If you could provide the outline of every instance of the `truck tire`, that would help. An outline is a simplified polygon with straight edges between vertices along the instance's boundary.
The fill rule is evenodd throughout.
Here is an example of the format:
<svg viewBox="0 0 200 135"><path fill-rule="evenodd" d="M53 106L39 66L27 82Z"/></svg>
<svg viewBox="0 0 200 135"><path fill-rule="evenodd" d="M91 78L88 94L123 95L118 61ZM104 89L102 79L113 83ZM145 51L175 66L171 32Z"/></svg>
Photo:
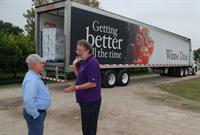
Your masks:
<svg viewBox="0 0 200 135"><path fill-rule="evenodd" d="M195 67L192 72L192 75L196 75L197 69Z"/></svg>
<svg viewBox="0 0 200 135"><path fill-rule="evenodd" d="M164 74L162 73L160 73L160 76L164 76Z"/></svg>
<svg viewBox="0 0 200 135"><path fill-rule="evenodd" d="M160 74L160 76L167 76L169 73L169 69L167 68L162 69L162 72Z"/></svg>
<svg viewBox="0 0 200 135"><path fill-rule="evenodd" d="M183 68L179 68L178 71L177 77L178 76L179 77L183 77L184 75L184 69Z"/></svg>
<svg viewBox="0 0 200 135"><path fill-rule="evenodd" d="M104 72L102 79L102 85L106 88L111 88L115 86L117 78L116 80L116 72L112 70L108 70Z"/></svg>
<svg viewBox="0 0 200 135"><path fill-rule="evenodd" d="M163 72L166 77L169 73L169 68L165 68L163 71Z"/></svg>
<svg viewBox="0 0 200 135"><path fill-rule="evenodd" d="M117 85L120 86L125 86L129 83L130 77L128 70L124 69L122 71L121 69L118 73L117 78Z"/></svg>
<svg viewBox="0 0 200 135"><path fill-rule="evenodd" d="M188 74L188 69L186 67L184 70L184 76L187 76Z"/></svg>

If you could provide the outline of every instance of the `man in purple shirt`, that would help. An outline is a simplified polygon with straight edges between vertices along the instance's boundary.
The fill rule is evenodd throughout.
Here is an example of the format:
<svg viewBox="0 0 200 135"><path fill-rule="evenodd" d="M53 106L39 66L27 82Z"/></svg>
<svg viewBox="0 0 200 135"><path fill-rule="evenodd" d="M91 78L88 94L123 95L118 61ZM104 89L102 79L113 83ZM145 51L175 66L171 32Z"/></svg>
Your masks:
<svg viewBox="0 0 200 135"><path fill-rule="evenodd" d="M96 135L97 127L99 112L101 104L101 84L100 69L99 64L97 60L92 54L92 48L91 46L86 40L82 39L77 42L77 48L76 52L78 56L82 59L81 61L76 58L73 63L73 70L75 74L77 77L75 85L73 85L63 90L67 93L76 92L76 99L80 106L81 112L82 125L82 129L83 135Z"/></svg>

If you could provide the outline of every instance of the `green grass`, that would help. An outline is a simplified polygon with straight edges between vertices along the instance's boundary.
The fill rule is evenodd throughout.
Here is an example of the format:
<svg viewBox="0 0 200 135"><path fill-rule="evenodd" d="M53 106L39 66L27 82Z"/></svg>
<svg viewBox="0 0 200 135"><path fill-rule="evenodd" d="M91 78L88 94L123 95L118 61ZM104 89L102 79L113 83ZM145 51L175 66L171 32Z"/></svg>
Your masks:
<svg viewBox="0 0 200 135"><path fill-rule="evenodd" d="M0 75L0 89L3 88L10 88L17 87L21 86L23 79L24 75L25 77L26 72L19 72L17 73L17 77L15 78L13 78L13 73L9 73L3 72L1 70ZM48 81L50 80L46 81L48 84L56 83L53 81Z"/></svg>
<svg viewBox="0 0 200 135"><path fill-rule="evenodd" d="M170 93L175 94L173 95L177 96L177 100L181 100L180 99L183 101L184 99L184 103L183 106L188 108L200 110L200 77L198 78L197 78L189 80L167 84L163 84L159 86L161 88L165 90ZM179 97L181 98L178 98Z"/></svg>
<svg viewBox="0 0 200 135"><path fill-rule="evenodd" d="M12 88L21 87L21 83L15 83L11 84L4 84L0 85L0 89L8 88Z"/></svg>
<svg viewBox="0 0 200 135"><path fill-rule="evenodd" d="M16 82L18 83L6 84L2 84L0 85L0 89L9 88L21 87L22 83ZM53 81L47 80L47 82L46 80L47 84L53 84L57 82Z"/></svg>
<svg viewBox="0 0 200 135"><path fill-rule="evenodd" d="M1 70L0 74L0 78L12 78L13 77L13 73L6 72L2 72ZM26 72L18 72L17 75L17 77L23 77L24 76Z"/></svg>
<svg viewBox="0 0 200 135"><path fill-rule="evenodd" d="M200 77L198 78L197 78L189 80L173 83L169 84L165 84L161 85L161 88L163 88L169 92L171 92L172 93L180 96L186 98L200 102Z"/></svg>
<svg viewBox="0 0 200 135"><path fill-rule="evenodd" d="M19 72L17 73L15 78L14 79L13 73L0 71L0 86L3 85L8 85L8 86L12 84L14 85L17 84L21 83L26 72L25 71L23 72Z"/></svg>

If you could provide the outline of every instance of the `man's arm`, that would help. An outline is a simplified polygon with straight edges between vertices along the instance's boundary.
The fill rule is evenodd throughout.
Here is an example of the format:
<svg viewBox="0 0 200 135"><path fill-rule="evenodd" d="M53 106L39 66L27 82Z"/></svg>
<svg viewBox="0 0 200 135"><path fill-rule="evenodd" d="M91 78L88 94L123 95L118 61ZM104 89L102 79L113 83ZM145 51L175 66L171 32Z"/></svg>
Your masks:
<svg viewBox="0 0 200 135"><path fill-rule="evenodd" d="M96 87L96 83L92 82L89 82L79 85L74 86L76 87L76 90L83 90Z"/></svg>
<svg viewBox="0 0 200 135"><path fill-rule="evenodd" d="M65 89L64 88L64 93L70 93L76 91L82 90L86 90L91 88L96 87L96 83L90 82L85 83L80 85L73 85Z"/></svg>
<svg viewBox="0 0 200 135"><path fill-rule="evenodd" d="M34 102L34 98L36 97L37 89L37 87L36 80L28 80L25 85L24 87L23 96L24 107L28 114L30 114L35 120L38 116L39 118L39 113L36 106Z"/></svg>
<svg viewBox="0 0 200 135"><path fill-rule="evenodd" d="M87 68L87 72L86 74L88 78L88 82L87 82L83 84L77 85L73 85L65 89L64 90L65 93L69 93L80 90L87 90L91 88L96 87L99 75L98 75L99 73L95 71L98 71L99 69L99 67L96 63L96 65L89 65ZM98 69L98 70L94 70L94 69Z"/></svg>
<svg viewBox="0 0 200 135"><path fill-rule="evenodd" d="M77 65L73 65L73 71L76 77L78 76L78 69Z"/></svg>
<svg viewBox="0 0 200 135"><path fill-rule="evenodd" d="M78 74L78 69L77 64L78 62L77 57L73 62L72 67L73 65L73 71L77 78Z"/></svg>

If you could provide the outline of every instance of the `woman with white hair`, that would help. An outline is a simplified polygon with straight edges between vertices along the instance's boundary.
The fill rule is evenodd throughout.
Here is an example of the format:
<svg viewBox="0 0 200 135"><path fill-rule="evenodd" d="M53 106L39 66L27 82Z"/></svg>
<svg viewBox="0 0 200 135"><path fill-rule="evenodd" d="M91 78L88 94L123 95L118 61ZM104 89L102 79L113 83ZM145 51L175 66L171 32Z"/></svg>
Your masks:
<svg viewBox="0 0 200 135"><path fill-rule="evenodd" d="M46 116L47 110L50 106L51 102L51 99L47 85L45 84L41 78L40 74L44 68L46 60L38 55L36 54L31 54L26 58L26 62L27 64L29 69L25 76L25 77L22 84L23 94L22 92L23 98L23 114L27 124L28 130L28 135L43 135L44 127L44 121Z"/></svg>

